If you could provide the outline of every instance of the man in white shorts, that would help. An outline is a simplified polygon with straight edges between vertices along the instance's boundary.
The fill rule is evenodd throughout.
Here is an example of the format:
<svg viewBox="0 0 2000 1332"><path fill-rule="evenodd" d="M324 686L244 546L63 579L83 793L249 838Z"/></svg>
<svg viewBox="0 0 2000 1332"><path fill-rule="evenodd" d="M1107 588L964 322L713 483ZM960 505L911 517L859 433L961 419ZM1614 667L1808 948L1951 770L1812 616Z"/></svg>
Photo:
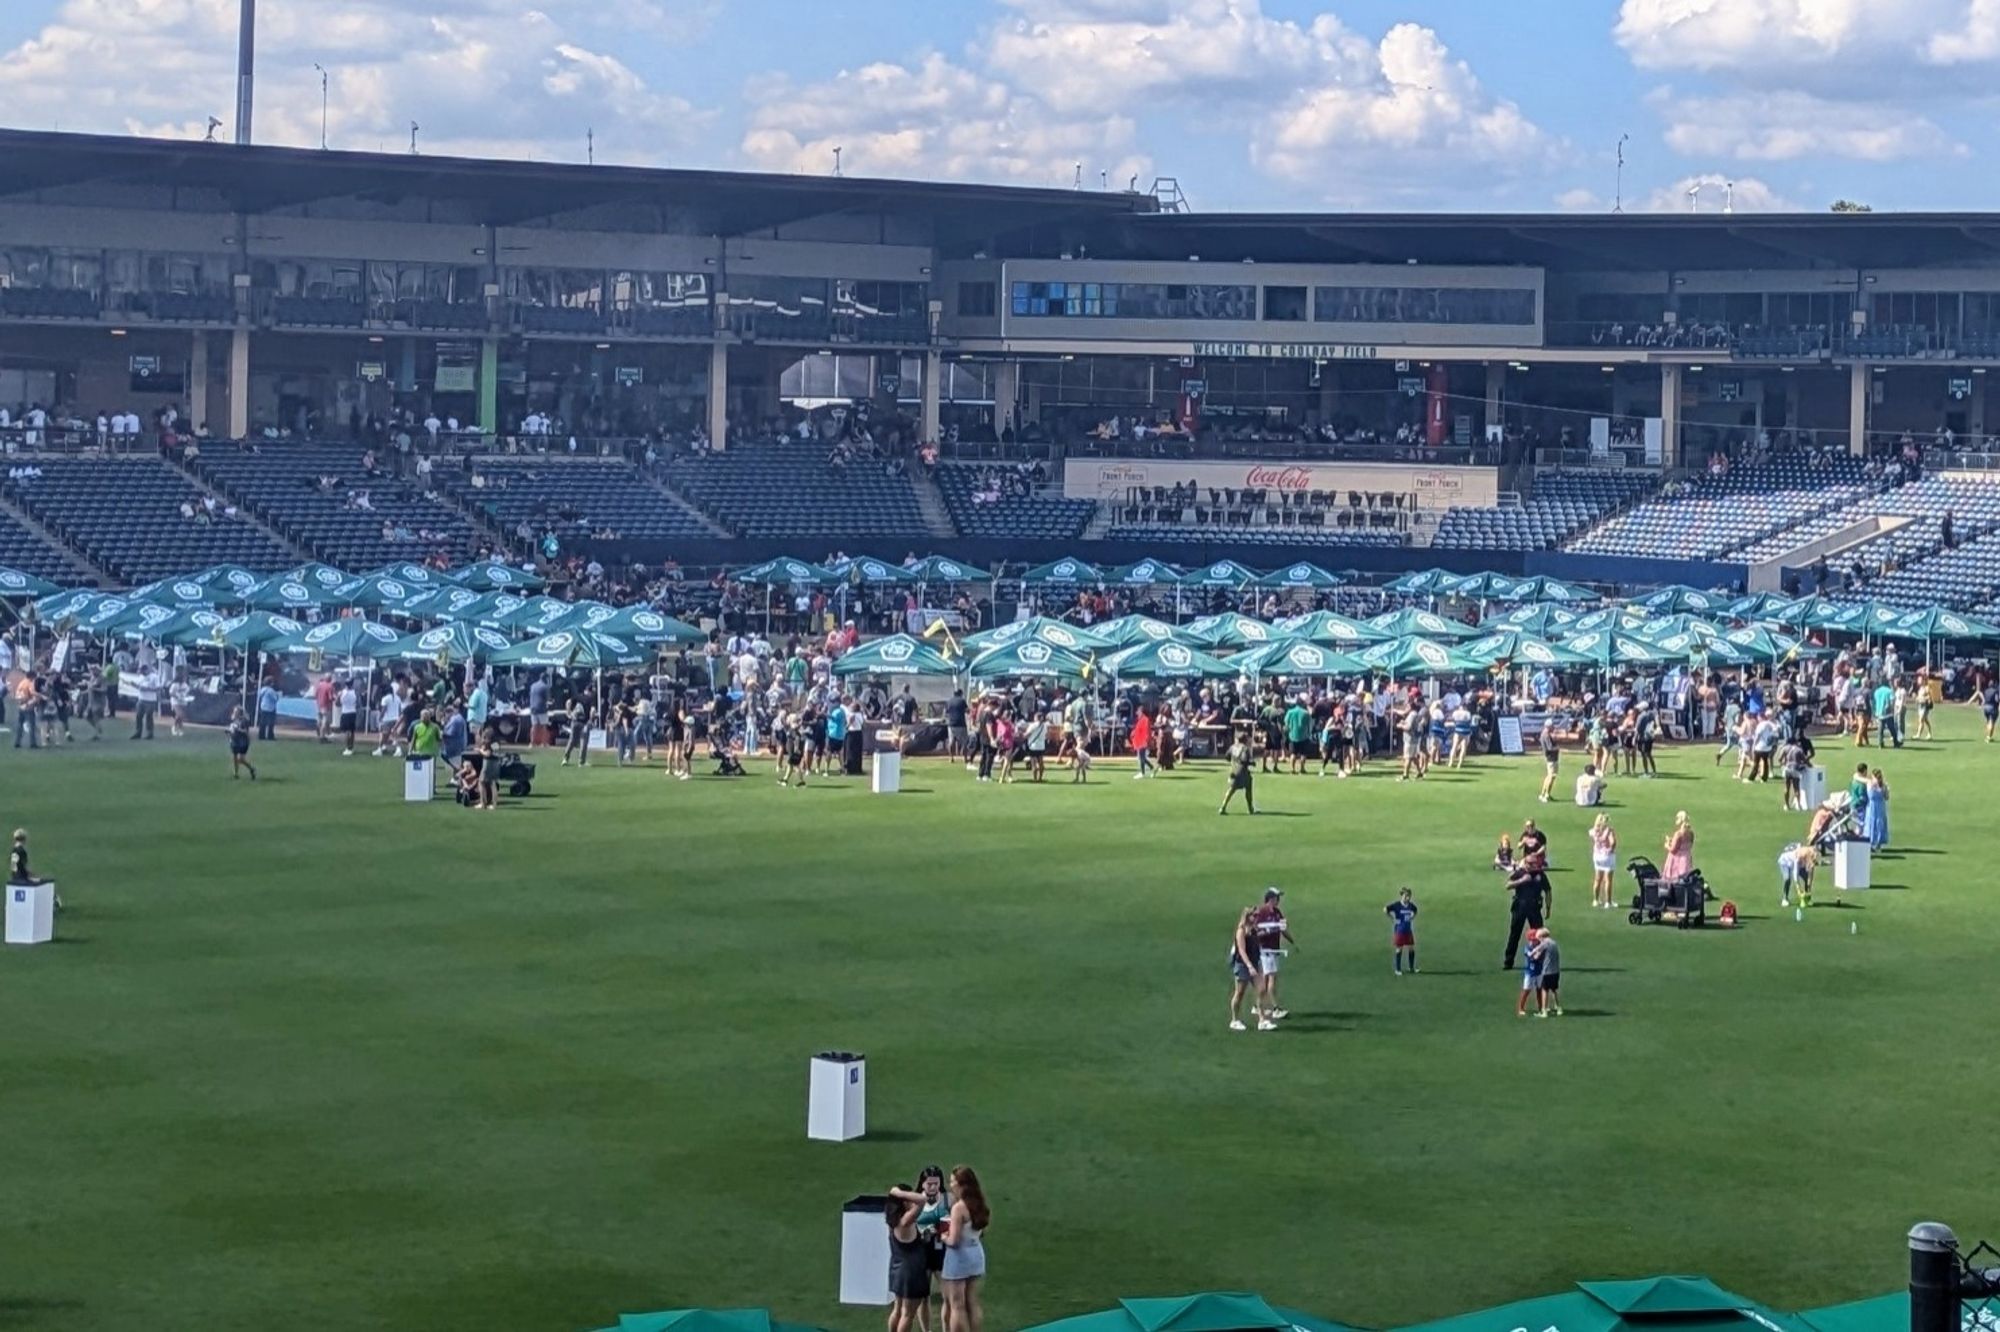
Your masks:
<svg viewBox="0 0 2000 1332"><path fill-rule="evenodd" d="M1277 1006L1276 983L1285 947L1293 941L1281 906L1282 890L1274 886L1266 888L1261 905L1253 911L1251 920L1252 936L1258 951L1259 972L1257 977L1259 1018L1258 1030L1273 1030L1278 1020L1288 1015L1287 1011Z"/></svg>

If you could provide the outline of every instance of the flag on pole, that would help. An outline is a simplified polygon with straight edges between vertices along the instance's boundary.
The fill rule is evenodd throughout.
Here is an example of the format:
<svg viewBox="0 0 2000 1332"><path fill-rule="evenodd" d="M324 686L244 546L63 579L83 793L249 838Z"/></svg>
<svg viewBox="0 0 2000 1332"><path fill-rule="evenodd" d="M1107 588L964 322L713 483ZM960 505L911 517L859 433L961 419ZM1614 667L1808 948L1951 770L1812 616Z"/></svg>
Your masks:
<svg viewBox="0 0 2000 1332"><path fill-rule="evenodd" d="M940 616L933 620L925 630L923 635L926 640L942 636L945 641L944 654L951 657L962 655L959 645L952 633L949 624Z"/></svg>

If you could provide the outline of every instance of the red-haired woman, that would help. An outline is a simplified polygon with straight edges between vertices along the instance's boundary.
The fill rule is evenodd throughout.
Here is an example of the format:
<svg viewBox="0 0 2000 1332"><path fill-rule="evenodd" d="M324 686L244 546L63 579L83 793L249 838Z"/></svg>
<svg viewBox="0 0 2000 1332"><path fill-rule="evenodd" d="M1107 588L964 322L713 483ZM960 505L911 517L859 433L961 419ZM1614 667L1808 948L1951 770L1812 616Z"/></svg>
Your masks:
<svg viewBox="0 0 2000 1332"><path fill-rule="evenodd" d="M990 1222L990 1213L979 1179L970 1166L960 1165L950 1172L950 1190L953 1201L944 1229L945 1255L941 1276L944 1289L947 1332L983 1332L983 1311L979 1294L987 1268L982 1236Z"/></svg>

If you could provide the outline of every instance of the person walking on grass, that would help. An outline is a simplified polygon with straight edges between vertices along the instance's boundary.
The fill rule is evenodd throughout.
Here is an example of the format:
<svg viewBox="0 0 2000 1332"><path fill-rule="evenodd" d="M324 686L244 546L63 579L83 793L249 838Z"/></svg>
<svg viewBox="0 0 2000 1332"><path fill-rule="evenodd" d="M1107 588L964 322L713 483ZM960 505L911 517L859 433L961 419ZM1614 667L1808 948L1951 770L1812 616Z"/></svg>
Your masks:
<svg viewBox="0 0 2000 1332"><path fill-rule="evenodd" d="M1307 749L1310 738L1312 718L1310 711L1306 708L1303 695L1294 695L1283 715L1283 722L1290 773L1304 775L1307 758Z"/></svg>
<svg viewBox="0 0 2000 1332"><path fill-rule="evenodd" d="M1234 933L1229 959L1232 982L1229 1016L1229 1030L1242 1031L1247 1029L1240 1012L1242 1001L1247 993L1251 996L1253 1016L1257 1017L1260 1030L1268 1027L1258 1007L1257 993L1259 973L1255 941L1254 908L1242 908Z"/></svg>
<svg viewBox="0 0 2000 1332"><path fill-rule="evenodd" d="M1022 733L1028 761L1030 780L1038 785L1044 781L1050 724L1049 715L1034 707L1031 711Z"/></svg>
<svg viewBox="0 0 2000 1332"><path fill-rule="evenodd" d="M1228 753L1230 770L1227 789L1218 810L1218 815L1227 815L1230 803L1238 792L1242 793L1247 812L1255 816L1252 780L1253 761L1248 736L1240 730Z"/></svg>
<svg viewBox="0 0 2000 1332"><path fill-rule="evenodd" d="M949 1332L983 1332L982 1286L988 1270L983 1238L992 1218L980 1181L971 1166L959 1165L952 1170L949 1182L953 1202L942 1230L946 1248L941 1275L945 1293L946 1325Z"/></svg>
<svg viewBox="0 0 2000 1332"><path fill-rule="evenodd" d="M1087 784L1089 771L1092 759L1091 748L1092 735L1089 721L1080 718L1066 728L1058 758L1059 763L1066 756L1071 766L1072 784Z"/></svg>
<svg viewBox="0 0 2000 1332"><path fill-rule="evenodd" d="M228 725L229 748L232 765L232 779L238 779L247 770L252 781L256 780L257 774L248 757L251 743L251 723L243 707L239 704L233 708Z"/></svg>
<svg viewBox="0 0 2000 1332"><path fill-rule="evenodd" d="M1392 924L1392 962L1394 974L1401 976L1406 958L1410 974L1416 974L1418 970L1414 925L1418 910L1411 888L1404 886L1400 890L1397 898L1385 906L1385 912Z"/></svg>
<svg viewBox="0 0 2000 1332"><path fill-rule="evenodd" d="M1545 772L1538 799L1542 803L1549 803L1558 779L1561 753L1560 743L1556 730L1553 717L1546 717L1540 730L1539 743L1545 766Z"/></svg>
<svg viewBox="0 0 2000 1332"><path fill-rule="evenodd" d="M797 714L786 713L781 716L779 739L779 771L778 784L789 788L793 784L792 779L796 776L798 788L806 786L808 757L806 731Z"/></svg>
<svg viewBox="0 0 2000 1332"><path fill-rule="evenodd" d="M1288 1014L1278 1003L1277 978L1288 945L1294 942L1281 906L1282 890L1272 885L1265 890L1262 903L1252 912L1251 922L1257 950L1259 997L1261 1018L1259 1030L1267 1029Z"/></svg>
<svg viewBox="0 0 2000 1332"><path fill-rule="evenodd" d="M1969 702L1979 707L1982 713L1985 743L1992 744L1995 738L1996 722L2000 722L2000 684L1990 678L1983 681Z"/></svg>
<svg viewBox="0 0 2000 1332"><path fill-rule="evenodd" d="M1530 946L1530 957L1539 967L1539 977L1535 990L1538 1018L1563 1015L1560 1000L1561 966L1560 948L1551 931L1544 927Z"/></svg>
<svg viewBox="0 0 2000 1332"><path fill-rule="evenodd" d="M360 698L352 679L348 678L341 683L336 702L339 720L339 728L343 742L343 757L354 755L359 716Z"/></svg>
<svg viewBox="0 0 2000 1332"><path fill-rule="evenodd" d="M578 767L588 766L591 712L590 703L580 695L572 698L566 713L566 744L559 766L568 766L572 757L578 757Z"/></svg>

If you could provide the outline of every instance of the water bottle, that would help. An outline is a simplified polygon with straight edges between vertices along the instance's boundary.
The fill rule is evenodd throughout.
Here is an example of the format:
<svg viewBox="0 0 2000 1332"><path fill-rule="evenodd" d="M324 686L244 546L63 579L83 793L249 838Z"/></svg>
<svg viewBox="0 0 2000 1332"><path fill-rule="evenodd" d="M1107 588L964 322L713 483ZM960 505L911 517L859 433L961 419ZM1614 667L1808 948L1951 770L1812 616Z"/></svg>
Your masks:
<svg viewBox="0 0 2000 1332"><path fill-rule="evenodd" d="M1858 922L1850 922L1850 935L1858 935Z"/></svg>
<svg viewBox="0 0 2000 1332"><path fill-rule="evenodd" d="M1794 915L1796 920L1802 922L1803 918L1803 906L1795 907Z"/></svg>

